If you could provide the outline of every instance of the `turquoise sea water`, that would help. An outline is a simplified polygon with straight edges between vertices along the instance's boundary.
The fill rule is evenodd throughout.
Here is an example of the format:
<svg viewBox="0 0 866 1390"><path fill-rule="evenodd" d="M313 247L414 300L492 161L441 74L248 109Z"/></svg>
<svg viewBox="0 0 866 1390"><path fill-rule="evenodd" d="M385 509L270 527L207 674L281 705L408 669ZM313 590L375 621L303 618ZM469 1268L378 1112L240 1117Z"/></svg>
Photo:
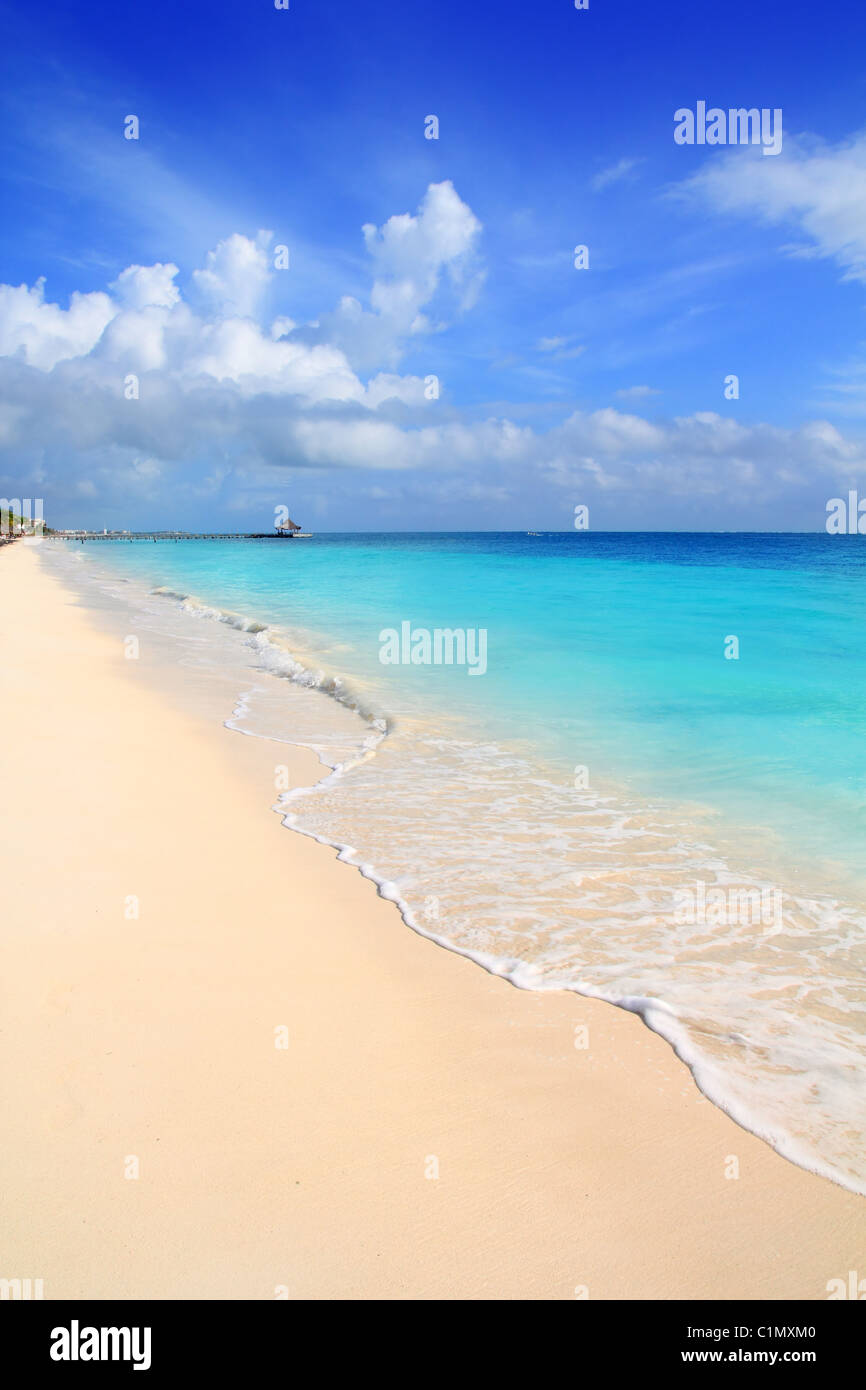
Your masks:
<svg viewBox="0 0 866 1390"><path fill-rule="evenodd" d="M327 760L340 766L317 793L285 804L296 826L340 846L399 902L409 923L529 988L570 987L632 1006L674 1043L709 1096L791 1158L866 1191L865 1116L860 1079L866 1046L866 700L866 543L861 537L573 533L537 536L486 534L320 536L308 541L51 544L49 561L114 589L113 597L200 643L209 618L236 614L230 638L245 672L232 725L252 734L292 739L292 683L310 681L359 710L357 748ZM465 629L486 634L486 671L473 676L466 665L381 663L384 629ZM212 661L229 660L223 631ZM329 702L322 696L322 751Z"/></svg>

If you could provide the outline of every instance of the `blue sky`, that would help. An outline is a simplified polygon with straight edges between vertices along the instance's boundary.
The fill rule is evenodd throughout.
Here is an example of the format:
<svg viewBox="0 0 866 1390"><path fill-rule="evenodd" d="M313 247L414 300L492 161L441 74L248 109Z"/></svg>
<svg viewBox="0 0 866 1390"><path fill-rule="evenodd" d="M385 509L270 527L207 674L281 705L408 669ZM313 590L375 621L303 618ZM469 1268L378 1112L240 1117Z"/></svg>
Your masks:
<svg viewBox="0 0 866 1390"><path fill-rule="evenodd" d="M698 8L692 3L505 3L292 2L287 12L266 3L0 5L3 208L0 249L0 496L42 496L49 524L266 528L280 503L314 529L568 529L581 502L596 529L821 529L827 500L866 480L866 18L849 5L767 1ZM782 109L784 140L778 157L750 148L676 145L674 111L697 104ZM140 117L140 139L124 140L124 117ZM589 269L574 269L574 245L589 247ZM427 115L439 116L439 140L423 138ZM739 376L739 400L725 399L724 378ZM289 269L273 267L277 246L289 247ZM138 400L124 396L130 373L138 379ZM424 395L431 375L441 384L438 400Z"/></svg>

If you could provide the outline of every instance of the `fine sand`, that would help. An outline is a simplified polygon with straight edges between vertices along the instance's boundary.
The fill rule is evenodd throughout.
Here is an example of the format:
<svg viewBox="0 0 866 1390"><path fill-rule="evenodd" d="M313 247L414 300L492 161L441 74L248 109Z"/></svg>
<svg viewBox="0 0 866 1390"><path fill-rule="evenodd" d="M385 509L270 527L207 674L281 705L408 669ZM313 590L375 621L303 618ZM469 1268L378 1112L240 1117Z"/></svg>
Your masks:
<svg viewBox="0 0 866 1390"><path fill-rule="evenodd" d="M672 1050L634 1015L573 995L524 993L413 933L373 886L324 847L285 829L274 811L274 769L287 750L235 734L155 689L144 660L132 660L40 563L38 548L19 543L0 552L0 719L2 723L2 1112L0 1278L41 1278L50 1298L576 1298L827 1298L826 1283L865 1266L866 1202L788 1163L702 1098ZM296 785L323 775L311 753L288 751Z"/></svg>

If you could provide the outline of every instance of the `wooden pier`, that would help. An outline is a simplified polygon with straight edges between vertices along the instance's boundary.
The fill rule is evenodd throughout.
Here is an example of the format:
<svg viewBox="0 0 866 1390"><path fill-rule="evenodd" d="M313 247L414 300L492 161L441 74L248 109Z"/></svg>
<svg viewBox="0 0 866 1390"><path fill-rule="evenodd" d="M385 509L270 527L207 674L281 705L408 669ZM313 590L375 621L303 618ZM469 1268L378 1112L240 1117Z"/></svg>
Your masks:
<svg viewBox="0 0 866 1390"><path fill-rule="evenodd" d="M276 530L264 533L193 533L181 531L163 531L141 532L119 531L75 531L51 532L45 539L58 539L66 541L116 541L139 542L207 540L220 541L273 540L280 541L311 538L313 533L294 532L286 530Z"/></svg>

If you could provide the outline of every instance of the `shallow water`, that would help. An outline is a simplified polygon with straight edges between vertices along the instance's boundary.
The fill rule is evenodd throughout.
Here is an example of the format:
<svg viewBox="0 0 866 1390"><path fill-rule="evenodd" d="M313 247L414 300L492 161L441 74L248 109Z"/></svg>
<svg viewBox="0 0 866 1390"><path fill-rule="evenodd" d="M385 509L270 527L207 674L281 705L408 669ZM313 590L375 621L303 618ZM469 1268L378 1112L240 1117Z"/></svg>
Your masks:
<svg viewBox="0 0 866 1390"><path fill-rule="evenodd" d="M128 621L199 680L223 682L228 726L246 733L314 746L335 773L312 792L286 799L285 814L295 827L335 844L398 901L409 923L527 988L568 987L637 1009L688 1060L705 1094L794 1160L866 1192L865 1117L859 1075L866 1053L864 835L866 812L865 545L859 536L487 535L318 537L308 542L48 543L40 548L87 598ZM469 665L383 665L381 632L417 628L486 632L486 671L472 676Z"/></svg>

